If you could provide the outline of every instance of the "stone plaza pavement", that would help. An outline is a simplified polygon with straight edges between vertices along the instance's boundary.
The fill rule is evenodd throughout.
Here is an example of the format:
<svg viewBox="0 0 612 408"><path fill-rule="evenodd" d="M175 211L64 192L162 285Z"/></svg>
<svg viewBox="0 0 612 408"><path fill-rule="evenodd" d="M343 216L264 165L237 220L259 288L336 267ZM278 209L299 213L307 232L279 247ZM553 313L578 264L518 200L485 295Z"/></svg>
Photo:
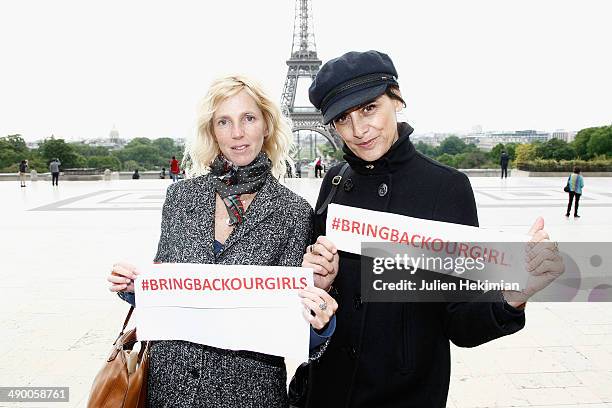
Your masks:
<svg viewBox="0 0 612 408"><path fill-rule="evenodd" d="M107 354L128 309L127 305L109 292L105 278L115 261L150 262L155 252L159 233L161 206L169 180L140 180L84 182L63 182L55 189L47 182L37 181L21 189L17 182L0 182L1 205L0 228L0 386L70 386L70 403L0 403L0 407L9 406L34 407L42 406L85 407L90 385ZM473 349L453 348L452 376L448 407L612 407L612 303L532 303L527 306L527 326L520 332ZM514 178L502 181L496 178L472 178L482 227L525 233L538 215L544 216L547 229L554 240L576 242L609 241L612 224L612 178L586 178L580 220L564 218L566 195L562 191L565 178ZM320 180L291 178L286 184L314 204L318 192ZM610 273L610 253L599 265Z"/></svg>

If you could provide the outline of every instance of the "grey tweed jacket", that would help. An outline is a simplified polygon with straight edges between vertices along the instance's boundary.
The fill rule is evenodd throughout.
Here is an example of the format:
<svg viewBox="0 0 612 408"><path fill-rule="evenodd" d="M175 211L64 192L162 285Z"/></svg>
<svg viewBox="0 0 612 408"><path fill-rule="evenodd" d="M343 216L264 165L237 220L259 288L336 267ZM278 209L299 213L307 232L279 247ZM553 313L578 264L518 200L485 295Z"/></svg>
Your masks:
<svg viewBox="0 0 612 408"><path fill-rule="evenodd" d="M304 252L311 239L313 211L307 201L280 184L271 174L246 211L244 221L235 228L226 241L222 252L217 256L213 253L215 194L210 174L195 178L180 181L169 186L162 214L161 235L155 262L300 266ZM287 407L286 372L282 359L255 353L245 353L219 349L183 341L160 341L151 345L148 387L148 406L156 407Z"/></svg>

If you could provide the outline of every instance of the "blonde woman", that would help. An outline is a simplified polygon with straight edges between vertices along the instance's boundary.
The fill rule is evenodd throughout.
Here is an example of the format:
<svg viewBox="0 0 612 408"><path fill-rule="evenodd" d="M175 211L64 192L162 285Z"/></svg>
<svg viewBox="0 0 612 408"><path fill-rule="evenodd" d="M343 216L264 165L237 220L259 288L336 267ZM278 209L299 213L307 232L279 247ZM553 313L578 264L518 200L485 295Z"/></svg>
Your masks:
<svg viewBox="0 0 612 408"><path fill-rule="evenodd" d="M188 178L169 186L163 209L161 235L155 262L301 266L304 250L310 242L313 211L306 201L280 184L276 178L284 174L292 135L278 108L256 83L242 76L229 76L215 81L210 88L199 114L197 136L187 145L183 165L187 170ZM282 358L253 352L225 350L183 341L160 341L151 346L148 388L148 404L153 407L287 407L286 382L286 369ZM324 291L317 288L308 288L300 293L304 307L304 317L311 323L311 359L320 356L335 327L334 314L338 304ZM110 291L118 292L123 299L134 303L133 280L138 272L132 265L121 263L115 265L108 279L111 283ZM209 330L223 330L221 326Z"/></svg>

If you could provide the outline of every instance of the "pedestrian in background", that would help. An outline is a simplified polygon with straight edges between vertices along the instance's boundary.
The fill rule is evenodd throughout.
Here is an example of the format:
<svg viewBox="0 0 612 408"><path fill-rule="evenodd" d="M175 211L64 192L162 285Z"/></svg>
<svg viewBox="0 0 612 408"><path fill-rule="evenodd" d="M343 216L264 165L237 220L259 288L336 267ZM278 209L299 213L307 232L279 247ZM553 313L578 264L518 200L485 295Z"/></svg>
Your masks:
<svg viewBox="0 0 612 408"><path fill-rule="evenodd" d="M19 166L19 170L20 186L22 187L26 187L26 181L25 183L26 178L26 174L28 170L28 161L26 160L22 160Z"/></svg>
<svg viewBox="0 0 612 408"><path fill-rule="evenodd" d="M136 180L140 178L139 172L136 168L132 176L133 177L131 178Z"/></svg>
<svg viewBox="0 0 612 408"><path fill-rule="evenodd" d="M52 177L52 185L58 185L59 175L59 167L61 163L58 158L54 158L49 165L49 169L51 173Z"/></svg>
<svg viewBox="0 0 612 408"><path fill-rule="evenodd" d="M315 162L315 178L322 178L322 169L323 169L322 165L322 161L320 157L318 157Z"/></svg>
<svg viewBox="0 0 612 408"><path fill-rule="evenodd" d="M582 193L582 189L584 185L583 176L580 174L581 170L579 167L575 166L572 173L568 178L567 185L566 189L568 189L569 200L565 216L569 218L572 206L572 201L576 200L575 201L574 208L574 218L581 218L578 214L579 201Z"/></svg>
<svg viewBox="0 0 612 408"><path fill-rule="evenodd" d="M163 167L160 173L160 179L165 179L166 175L166 169L164 168Z"/></svg>
<svg viewBox="0 0 612 408"><path fill-rule="evenodd" d="M508 170L509 156L505 150L501 153L500 161L501 171L501 179L506 178L508 177L507 172Z"/></svg>
<svg viewBox="0 0 612 408"><path fill-rule="evenodd" d="M173 182L177 182L180 172L180 170L179 163L175 156L172 156L172 160L170 162L170 174L173 181Z"/></svg>

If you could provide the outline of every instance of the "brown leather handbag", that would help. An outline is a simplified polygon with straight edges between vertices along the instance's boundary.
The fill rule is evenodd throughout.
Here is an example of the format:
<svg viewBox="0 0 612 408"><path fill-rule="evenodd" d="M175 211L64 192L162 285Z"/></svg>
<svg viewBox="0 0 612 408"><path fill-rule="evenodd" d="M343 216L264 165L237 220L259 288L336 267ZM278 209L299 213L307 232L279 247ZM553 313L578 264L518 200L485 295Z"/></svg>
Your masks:
<svg viewBox="0 0 612 408"><path fill-rule="evenodd" d="M87 408L145 408L146 400L149 341L140 341L140 351L133 349L138 342L135 328L124 333L127 325L134 309L132 305L127 315L122 330L113 344L113 348L107 360L95 378L90 393Z"/></svg>

